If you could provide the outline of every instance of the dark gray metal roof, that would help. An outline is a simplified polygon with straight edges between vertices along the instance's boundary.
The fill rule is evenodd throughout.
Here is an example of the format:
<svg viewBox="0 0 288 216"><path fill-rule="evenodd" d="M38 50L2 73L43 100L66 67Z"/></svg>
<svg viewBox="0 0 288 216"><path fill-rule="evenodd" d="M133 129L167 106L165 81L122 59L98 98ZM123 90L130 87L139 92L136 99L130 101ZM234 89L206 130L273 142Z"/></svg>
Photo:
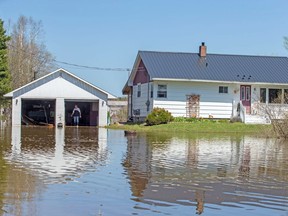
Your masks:
<svg viewBox="0 0 288 216"><path fill-rule="evenodd" d="M196 53L159 52L145 51L139 51L139 54L150 76L150 79L186 79L197 80L230 81L272 83L283 83L288 84L288 57L256 56L234 55L210 54L208 53L206 57L201 57Z"/></svg>

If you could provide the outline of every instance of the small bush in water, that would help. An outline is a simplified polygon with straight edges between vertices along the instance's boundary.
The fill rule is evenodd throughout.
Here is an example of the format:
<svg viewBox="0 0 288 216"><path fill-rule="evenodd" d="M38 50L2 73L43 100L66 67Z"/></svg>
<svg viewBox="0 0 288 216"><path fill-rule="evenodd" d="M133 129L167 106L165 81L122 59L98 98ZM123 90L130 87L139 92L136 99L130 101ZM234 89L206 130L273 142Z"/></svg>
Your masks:
<svg viewBox="0 0 288 216"><path fill-rule="evenodd" d="M151 113L147 116L145 121L147 125L154 125L165 124L169 122L173 121L174 118L173 117L170 112L162 108L154 108Z"/></svg>

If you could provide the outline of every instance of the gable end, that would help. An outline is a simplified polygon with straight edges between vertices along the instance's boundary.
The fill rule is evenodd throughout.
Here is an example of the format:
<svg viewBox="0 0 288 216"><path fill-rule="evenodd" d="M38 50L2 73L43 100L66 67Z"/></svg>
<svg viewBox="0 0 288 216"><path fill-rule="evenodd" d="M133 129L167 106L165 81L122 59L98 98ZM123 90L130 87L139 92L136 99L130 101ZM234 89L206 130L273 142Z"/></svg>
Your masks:
<svg viewBox="0 0 288 216"><path fill-rule="evenodd" d="M61 69L49 74L46 76L32 82L18 89L13 92L12 91L13 95L14 96L10 95L14 98L18 97L41 86L55 79L63 79L71 83L87 92L103 100L107 100L108 99L108 95L107 93L96 88L91 85L92 84L87 83L79 78L76 77L65 71Z"/></svg>
<svg viewBox="0 0 288 216"><path fill-rule="evenodd" d="M21 95L25 94L25 93L35 89L44 84L58 77L59 75L59 71L56 73L54 73L50 74L44 78L42 79L36 80L36 81L29 84L21 88L20 88L14 92L13 93L13 98L18 97Z"/></svg>
<svg viewBox="0 0 288 216"><path fill-rule="evenodd" d="M148 83L150 78L149 77L148 71L147 70L142 60L143 59L141 59L138 67L136 71L136 73L133 81L133 85L137 85L139 83L143 84L144 83Z"/></svg>

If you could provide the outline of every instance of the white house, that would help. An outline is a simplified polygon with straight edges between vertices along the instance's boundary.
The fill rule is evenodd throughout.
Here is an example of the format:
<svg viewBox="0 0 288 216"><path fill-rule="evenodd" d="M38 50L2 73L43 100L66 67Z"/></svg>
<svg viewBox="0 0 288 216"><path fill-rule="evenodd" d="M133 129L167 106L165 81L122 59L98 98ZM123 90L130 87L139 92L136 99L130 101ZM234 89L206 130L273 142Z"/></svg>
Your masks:
<svg viewBox="0 0 288 216"><path fill-rule="evenodd" d="M123 94L128 95L128 116L142 120L156 107L164 108L169 111L176 117L186 117L227 119L241 114L242 120L246 122L251 118L260 113L259 108L262 105L266 105L275 104L275 98L282 96L281 104L287 103L283 96L288 92L288 57L234 55L210 54L206 52L207 48L203 42L199 49L199 53L161 52L139 51L134 64L133 69L122 91Z"/></svg>
<svg viewBox="0 0 288 216"><path fill-rule="evenodd" d="M76 103L81 110L82 116L80 120L80 126L107 126L107 100L115 97L107 92L83 80L69 72L63 69L59 69L9 93L4 96L12 99L12 125L15 126L23 124L48 124L59 125L60 122L63 125L72 125L72 120L71 113Z"/></svg>

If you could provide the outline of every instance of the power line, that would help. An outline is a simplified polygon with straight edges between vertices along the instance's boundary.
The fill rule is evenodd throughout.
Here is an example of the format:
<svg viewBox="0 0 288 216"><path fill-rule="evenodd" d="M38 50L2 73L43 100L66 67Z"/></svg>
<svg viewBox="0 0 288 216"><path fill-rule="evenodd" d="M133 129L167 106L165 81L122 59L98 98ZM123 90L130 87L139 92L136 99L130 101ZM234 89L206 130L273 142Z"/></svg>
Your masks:
<svg viewBox="0 0 288 216"><path fill-rule="evenodd" d="M53 59L54 62L71 66L82 68L90 69L94 70L115 71L122 71L129 72L132 70L129 68L106 68L94 66L81 65L72 63L65 62L63 61L59 61L55 59ZM12 44L8 44L8 46L12 47L14 52L21 53L19 52L23 53L28 56L32 55L33 56L38 55L32 51L24 49L20 47L16 47L16 46ZM10 50L12 50L11 48Z"/></svg>
<svg viewBox="0 0 288 216"><path fill-rule="evenodd" d="M80 65L78 64L61 61L55 60L57 59L52 59L54 62L70 66L74 66L75 67L88 69L93 70L111 71L119 71L130 72L136 70L141 72L146 70L146 68L142 66L140 66L136 68L107 68L94 66ZM38 54L32 51L24 49L20 47L17 47L11 43L7 45L13 48L14 48L13 51L18 53L20 52L30 56L34 56ZM12 50L11 48L10 50Z"/></svg>
<svg viewBox="0 0 288 216"><path fill-rule="evenodd" d="M127 71L125 72L129 71L128 72L132 69L128 68L105 68L93 66L80 65L78 64L71 63L60 61L54 59L55 62L62 64L78 67L83 68L97 70L113 71Z"/></svg>

